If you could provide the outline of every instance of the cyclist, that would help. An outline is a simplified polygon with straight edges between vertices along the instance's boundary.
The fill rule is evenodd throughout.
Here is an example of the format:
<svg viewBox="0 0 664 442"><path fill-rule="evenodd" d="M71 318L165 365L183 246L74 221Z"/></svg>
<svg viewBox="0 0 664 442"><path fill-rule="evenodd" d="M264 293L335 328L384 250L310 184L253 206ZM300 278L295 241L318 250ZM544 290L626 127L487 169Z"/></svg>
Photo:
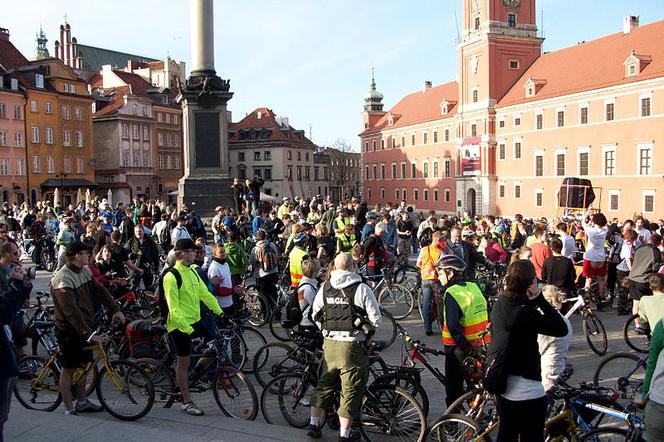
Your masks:
<svg viewBox="0 0 664 442"><path fill-rule="evenodd" d="M263 294L274 304L277 298L277 289L276 285L279 281L278 252L276 245L267 239L267 233L263 230L259 230L256 236L257 240L256 244L252 250L250 256L250 262L254 270L258 268L257 288Z"/></svg>
<svg viewBox="0 0 664 442"><path fill-rule="evenodd" d="M300 281L302 277L302 262L310 258L308 250L309 237L305 232L300 232L294 237L293 242L294 247L289 254L289 266L291 283L291 287L298 287Z"/></svg>
<svg viewBox="0 0 664 442"><path fill-rule="evenodd" d="M340 381L341 385L340 402L337 412L340 419L340 441L359 440L359 434L351 435L351 426L353 421L358 421L368 374L369 361L366 349L361 343L372 334L370 330L380 325L381 317L378 303L371 289L363 283L350 255L343 252L334 259L334 269L330 274L330 278L317 293L312 306L312 316L323 333L324 339L323 349L324 353L321 374L318 385L312 397L311 415L307 435L312 438L321 438L320 417L323 411L331 406Z"/></svg>
<svg viewBox="0 0 664 442"><path fill-rule="evenodd" d="M72 383L75 370L93 359L92 351L82 351L89 343L101 343L101 338L93 333L92 326L94 322L97 305L102 304L112 315L112 320L125 321L124 316L108 291L96 281L89 269L85 267L90 262L90 247L81 241L75 240L68 244L65 253L68 263L55 273L51 281L51 292L54 308L55 330L60 352L60 362L62 369L59 381L59 388L65 407L65 416L88 411L101 411L101 407L86 399L85 378L81 380L77 394L77 402L74 408L72 396Z"/></svg>
<svg viewBox="0 0 664 442"><path fill-rule="evenodd" d="M56 243L59 247L58 261L57 264L56 271L63 267L67 263L66 254L66 250L68 245L75 240L76 236L73 227L73 218L68 217L63 220L64 228L59 232L57 236Z"/></svg>
<svg viewBox="0 0 664 442"><path fill-rule="evenodd" d="M372 234L368 236L362 244L363 251L363 255L366 260L367 270L367 275L371 276L380 275L384 265L387 260L387 253L381 237L384 227L384 223L377 223Z"/></svg>
<svg viewBox="0 0 664 442"><path fill-rule="evenodd" d="M483 343L482 334L488 325L488 313L486 299L477 285L473 282L468 282L464 277L467 266L465 262L455 255L442 255L435 265L439 281L445 289L443 311L443 323L442 338L445 350L445 374L447 379L446 392L446 402L448 406L464 393L463 388L463 373L461 367L461 363L466 357L475 355L479 346Z"/></svg>
<svg viewBox="0 0 664 442"><path fill-rule="evenodd" d="M152 286L154 278L152 270L158 268L159 264L159 251L157 246L153 239L145 235L145 230L141 224L137 224L134 228L134 237L125 243L125 247L132 253L138 255L137 266L144 271L141 276L146 289Z"/></svg>
<svg viewBox="0 0 664 442"><path fill-rule="evenodd" d="M316 278L321 268L319 262L313 258L302 262L302 271L303 275L297 288L299 305L302 316L299 326L300 331L318 332L318 328L314 323L311 314L311 310L318 288L318 282Z"/></svg>
<svg viewBox="0 0 664 442"><path fill-rule="evenodd" d="M166 326L171 341L174 345L177 357L176 374L176 381L182 395L183 402L181 408L182 412L190 415L199 416L205 413L192 402L189 390L189 379L190 357L192 350L192 337L199 336L209 337L209 333L201 320L201 302L207 306L216 316L223 313L217 301L192 265L196 257L196 251L199 249L191 239L180 239L174 247L176 262L170 271L166 272L162 278L163 294L168 307ZM197 368L207 366L206 358L200 358L197 364Z"/></svg>
<svg viewBox="0 0 664 442"><path fill-rule="evenodd" d="M338 213L337 217L334 220L334 230L336 237L345 232L347 225L351 224L351 222L347 209L341 207L340 205L337 209Z"/></svg>
<svg viewBox="0 0 664 442"><path fill-rule="evenodd" d="M662 263L661 253L659 249L662 239L659 234L652 234L648 243L637 248L634 254L630 271L628 276L630 297L633 301L633 314L639 313L639 304L642 297L653 295L648 283L648 278L653 274L657 273ZM643 331L640 327L640 321L638 317L634 322L638 333Z"/></svg>
<svg viewBox="0 0 664 442"><path fill-rule="evenodd" d="M430 336L433 334L432 329L432 317L428 313L431 307L432 295L434 291L440 291L440 285L436 268L436 264L443 252L445 245L442 241L442 232L437 231L432 234L432 241L430 245L421 248L416 265L421 270L423 305L425 335Z"/></svg>
<svg viewBox="0 0 664 442"><path fill-rule="evenodd" d="M344 229L342 233L337 234L337 244L336 253L349 253L353 247L356 242L355 229L354 225L349 223L350 224L345 225Z"/></svg>
<svg viewBox="0 0 664 442"><path fill-rule="evenodd" d="M654 327L650 324L656 324L660 319L664 317L664 274L656 273L649 276L649 286L653 294L652 296L648 296L641 298L639 309L640 327L645 330L649 330Z"/></svg>

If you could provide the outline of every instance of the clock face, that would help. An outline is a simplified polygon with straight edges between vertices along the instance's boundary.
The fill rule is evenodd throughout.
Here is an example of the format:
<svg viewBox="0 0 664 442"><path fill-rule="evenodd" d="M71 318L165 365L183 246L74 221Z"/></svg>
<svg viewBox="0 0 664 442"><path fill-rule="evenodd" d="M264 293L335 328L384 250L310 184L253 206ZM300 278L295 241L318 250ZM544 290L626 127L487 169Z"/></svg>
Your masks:
<svg viewBox="0 0 664 442"><path fill-rule="evenodd" d="M521 0L503 0L503 2L506 6L515 8L520 6Z"/></svg>

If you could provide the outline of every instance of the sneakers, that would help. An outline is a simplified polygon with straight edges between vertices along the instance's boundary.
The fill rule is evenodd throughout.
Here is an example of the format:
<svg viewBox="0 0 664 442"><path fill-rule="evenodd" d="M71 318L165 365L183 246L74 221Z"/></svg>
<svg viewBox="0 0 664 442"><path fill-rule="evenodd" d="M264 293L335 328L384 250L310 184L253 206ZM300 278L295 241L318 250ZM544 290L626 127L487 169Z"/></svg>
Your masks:
<svg viewBox="0 0 664 442"><path fill-rule="evenodd" d="M356 442L361 440L361 436L360 433L356 431L352 431L349 437L345 437L339 436L338 441L341 442Z"/></svg>
<svg viewBox="0 0 664 442"><path fill-rule="evenodd" d="M211 383L205 378L201 378L191 383L190 388L191 390L195 390L201 392L209 390L212 388Z"/></svg>
<svg viewBox="0 0 664 442"><path fill-rule="evenodd" d="M307 436L313 439L317 439L321 438L322 434L321 430L318 426L311 424L310 423L307 427Z"/></svg>
<svg viewBox="0 0 664 442"><path fill-rule="evenodd" d="M187 414L194 416L200 416L204 415L204 412L196 406L193 402L188 402L190 403L183 403L181 407L181 411Z"/></svg>
<svg viewBox="0 0 664 442"><path fill-rule="evenodd" d="M65 408L64 415L67 416L73 416L77 414L76 409L72 410L66 410Z"/></svg>
<svg viewBox="0 0 664 442"><path fill-rule="evenodd" d="M336 431L340 430L340 422L338 414L330 412L330 413L327 418L327 423L330 429Z"/></svg>
<svg viewBox="0 0 664 442"><path fill-rule="evenodd" d="M90 401L86 399L83 403L79 401L76 403L75 410L76 413L87 412L99 412L103 411L103 407L99 405L95 404Z"/></svg>

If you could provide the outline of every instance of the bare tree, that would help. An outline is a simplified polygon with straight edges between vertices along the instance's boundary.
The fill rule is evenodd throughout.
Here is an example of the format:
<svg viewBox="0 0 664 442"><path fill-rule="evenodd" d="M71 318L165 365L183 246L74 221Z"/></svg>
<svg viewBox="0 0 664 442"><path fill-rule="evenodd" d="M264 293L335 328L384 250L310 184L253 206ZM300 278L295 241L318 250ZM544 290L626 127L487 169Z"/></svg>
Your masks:
<svg viewBox="0 0 664 442"><path fill-rule="evenodd" d="M327 151L329 155L329 178L331 185L339 189L339 199L343 199L345 196L344 186L349 186L354 187L357 176L357 168L353 163L351 154L359 153L344 139L339 138L335 141L331 147Z"/></svg>

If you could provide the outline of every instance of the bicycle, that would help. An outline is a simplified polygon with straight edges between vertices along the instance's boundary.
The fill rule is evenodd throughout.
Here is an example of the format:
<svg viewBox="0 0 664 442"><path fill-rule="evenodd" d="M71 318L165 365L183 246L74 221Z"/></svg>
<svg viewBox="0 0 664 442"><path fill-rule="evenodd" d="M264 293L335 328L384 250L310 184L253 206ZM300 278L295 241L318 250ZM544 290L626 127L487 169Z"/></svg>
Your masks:
<svg viewBox="0 0 664 442"><path fill-rule="evenodd" d="M136 420L146 415L153 406L155 395L154 387L151 380L136 363L126 360L110 360L104 348L103 341L83 348L83 351L97 351L97 355L86 366L75 371L73 378L73 390L74 395L81 382L101 363L102 368L94 384L98 399L102 407L111 415L122 420ZM15 397L25 408L46 411L53 411L61 404L62 398L58 383L61 370L56 360L60 353L57 348L47 361L38 357L29 357L22 360L14 391ZM124 404L129 408L124 412Z"/></svg>
<svg viewBox="0 0 664 442"><path fill-rule="evenodd" d="M372 287L378 301L382 308L387 311L397 320L405 319L412 311L415 303L412 291L405 286L395 283L393 278L390 276L391 266L383 269L380 275L366 275L367 280L375 284Z"/></svg>
<svg viewBox="0 0 664 442"><path fill-rule="evenodd" d="M645 376L648 355L639 356L633 353L625 352L618 352L603 358L600 362L593 376L593 384L599 387L610 388L618 394L619 398L626 408L636 411L634 407L634 400L636 395L640 394Z"/></svg>
<svg viewBox="0 0 664 442"><path fill-rule="evenodd" d="M578 310L583 315L583 329L586 340L591 350L598 355L602 356L606 354L608 346L607 334L603 324L599 318L592 310L590 306L590 302L588 297L590 289L579 289L576 297L566 299L563 303L574 303L564 316L570 318L572 314Z"/></svg>
<svg viewBox="0 0 664 442"><path fill-rule="evenodd" d="M639 318L639 314L636 314L627 319L623 328L623 338L627 346L637 352L646 354L649 353L649 347L651 335L649 330L637 331L635 324L635 320Z"/></svg>

